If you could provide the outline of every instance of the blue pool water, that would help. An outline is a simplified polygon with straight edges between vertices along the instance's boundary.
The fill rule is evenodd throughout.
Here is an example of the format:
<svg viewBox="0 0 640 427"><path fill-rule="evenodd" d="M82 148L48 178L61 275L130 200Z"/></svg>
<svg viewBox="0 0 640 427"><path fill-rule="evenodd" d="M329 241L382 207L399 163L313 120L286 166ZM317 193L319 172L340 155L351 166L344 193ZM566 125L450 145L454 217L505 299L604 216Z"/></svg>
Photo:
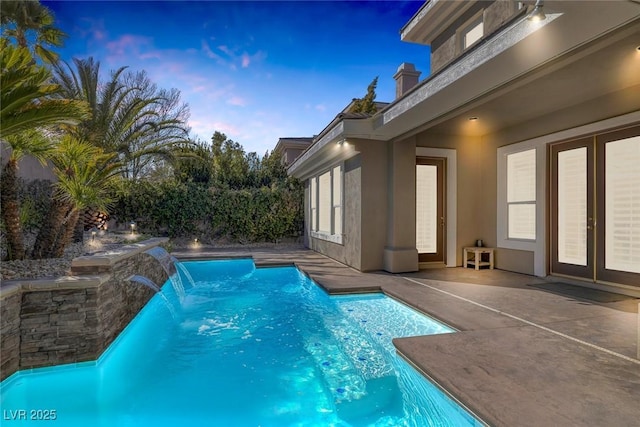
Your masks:
<svg viewBox="0 0 640 427"><path fill-rule="evenodd" d="M32 421L32 425L95 426L452 426L476 425L477 421L421 376L396 354L391 341L393 337L445 333L452 330L382 295L330 297L293 267L255 269L251 260L184 262L195 283L182 295L177 295L170 281L163 285L164 300L159 293L151 300L97 362L34 370L15 374L2 384L1 397L2 425L15 426L29 424L15 419L20 410L25 410L28 417L55 413L56 422Z"/></svg>

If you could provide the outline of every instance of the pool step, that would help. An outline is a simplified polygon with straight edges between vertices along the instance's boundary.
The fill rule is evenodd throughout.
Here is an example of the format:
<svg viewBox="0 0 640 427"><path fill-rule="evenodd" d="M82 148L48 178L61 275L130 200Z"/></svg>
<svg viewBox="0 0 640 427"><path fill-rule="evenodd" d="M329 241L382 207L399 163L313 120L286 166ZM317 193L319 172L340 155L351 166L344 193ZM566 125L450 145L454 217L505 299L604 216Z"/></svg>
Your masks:
<svg viewBox="0 0 640 427"><path fill-rule="evenodd" d="M367 330L366 326L367 320L349 316L327 317L325 320L325 325L337 341L345 354L349 357L355 367L363 376L367 380L385 377L388 375L394 375L394 371L392 365L385 359L385 350L371 335ZM363 335L361 330L365 330L367 333Z"/></svg>
<svg viewBox="0 0 640 427"><path fill-rule="evenodd" d="M365 394L366 386L366 381L352 362L344 353L340 345L336 342L328 340L326 336L310 337L305 344L305 348L315 361L318 368L321 372L325 381L336 401L348 401L361 398Z"/></svg>

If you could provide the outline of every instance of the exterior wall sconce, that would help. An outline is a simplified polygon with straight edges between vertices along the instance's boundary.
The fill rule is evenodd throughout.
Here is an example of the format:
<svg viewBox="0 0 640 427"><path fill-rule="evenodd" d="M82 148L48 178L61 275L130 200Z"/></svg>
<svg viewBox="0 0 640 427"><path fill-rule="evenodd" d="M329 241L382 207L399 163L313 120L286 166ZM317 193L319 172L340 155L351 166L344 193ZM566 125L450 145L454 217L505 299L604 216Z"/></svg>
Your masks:
<svg viewBox="0 0 640 427"><path fill-rule="evenodd" d="M527 19L534 22L542 21L542 20L546 19L546 16L543 10L544 2L544 0L536 0L536 2L533 9L529 15L528 15Z"/></svg>

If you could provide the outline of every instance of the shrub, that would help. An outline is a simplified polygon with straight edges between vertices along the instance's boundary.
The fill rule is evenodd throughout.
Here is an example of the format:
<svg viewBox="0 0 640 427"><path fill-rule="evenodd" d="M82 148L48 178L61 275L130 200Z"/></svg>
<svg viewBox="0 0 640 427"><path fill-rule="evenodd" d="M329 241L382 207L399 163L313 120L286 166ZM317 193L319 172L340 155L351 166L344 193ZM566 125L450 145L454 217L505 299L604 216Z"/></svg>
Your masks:
<svg viewBox="0 0 640 427"><path fill-rule="evenodd" d="M202 235L216 237L225 237L239 242L278 241L284 238L301 236L303 226L303 188L297 183L293 182L285 187L274 187L251 188L237 190L208 188L194 183L181 183L173 181L154 183L143 181L135 182L130 181L121 183L114 196L116 202L110 213L113 218L120 223L135 221L140 232L164 234L174 237L190 237L194 235Z"/></svg>

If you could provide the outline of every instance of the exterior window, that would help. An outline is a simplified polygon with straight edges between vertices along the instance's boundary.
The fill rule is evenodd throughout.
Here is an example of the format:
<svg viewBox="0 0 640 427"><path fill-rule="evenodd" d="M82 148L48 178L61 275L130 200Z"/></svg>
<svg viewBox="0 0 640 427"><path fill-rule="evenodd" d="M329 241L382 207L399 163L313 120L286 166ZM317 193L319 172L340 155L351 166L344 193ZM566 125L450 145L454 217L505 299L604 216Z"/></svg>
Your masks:
<svg viewBox="0 0 640 427"><path fill-rule="evenodd" d="M318 208L318 231L329 234L331 234L331 189L331 172L327 172L319 176L318 182L319 191Z"/></svg>
<svg viewBox="0 0 640 427"><path fill-rule="evenodd" d="M464 29L462 34L463 50L465 50L471 46L482 38L484 34L484 26L482 16L480 16L479 19L474 20L471 24Z"/></svg>
<svg viewBox="0 0 640 427"><path fill-rule="evenodd" d="M316 178L310 178L310 204L311 230L316 231L317 229L317 185Z"/></svg>
<svg viewBox="0 0 640 427"><path fill-rule="evenodd" d="M342 234L342 179L341 166L333 167L333 190L332 197L333 219L333 234Z"/></svg>
<svg viewBox="0 0 640 427"><path fill-rule="evenodd" d="M343 230L343 211L342 192L343 194L342 166L339 165L320 175L310 179L310 219L312 236L314 237L341 243Z"/></svg>
<svg viewBox="0 0 640 427"><path fill-rule="evenodd" d="M536 150L532 149L525 151L507 155L507 235L509 239L536 240Z"/></svg>

